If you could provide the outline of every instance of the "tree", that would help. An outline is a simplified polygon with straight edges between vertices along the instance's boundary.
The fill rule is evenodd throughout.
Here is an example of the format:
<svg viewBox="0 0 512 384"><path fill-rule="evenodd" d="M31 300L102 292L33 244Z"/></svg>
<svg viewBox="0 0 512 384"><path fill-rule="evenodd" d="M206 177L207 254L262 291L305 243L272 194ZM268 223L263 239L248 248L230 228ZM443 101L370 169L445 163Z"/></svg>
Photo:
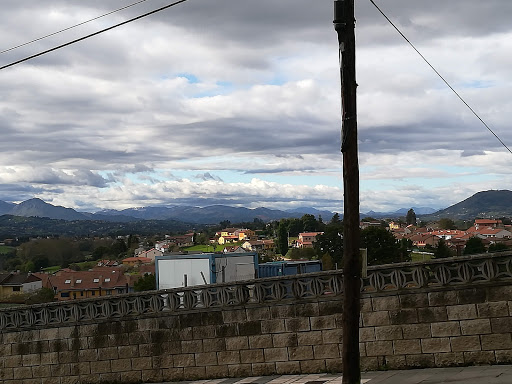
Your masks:
<svg viewBox="0 0 512 384"><path fill-rule="evenodd" d="M442 229L448 230L452 229L456 229L456 227L455 223L452 219L446 218L441 218L438 223L439 228Z"/></svg>
<svg viewBox="0 0 512 384"><path fill-rule="evenodd" d="M156 278L155 274L146 274L142 276L134 283L134 290L137 292L143 291L156 290Z"/></svg>
<svg viewBox="0 0 512 384"><path fill-rule="evenodd" d="M450 249L446 244L445 240L441 238L438 243L436 248L435 248L433 257L437 259L442 258L452 257L453 253Z"/></svg>
<svg viewBox="0 0 512 384"><path fill-rule="evenodd" d="M406 219L406 224L409 225L416 225L416 221L417 221L416 215L413 209L412 208L407 212Z"/></svg>
<svg viewBox="0 0 512 384"><path fill-rule="evenodd" d="M278 227L277 234L277 245L278 251L281 255L285 256L288 251L288 233L286 223L285 221L281 221Z"/></svg>
<svg viewBox="0 0 512 384"><path fill-rule="evenodd" d="M399 262L400 261L399 250L399 246L393 234L386 229L381 227L370 226L361 231L360 243L362 248L367 248L368 252L367 257L368 265L375 265Z"/></svg>
<svg viewBox="0 0 512 384"><path fill-rule="evenodd" d="M301 219L303 226L303 232L310 232L317 231L318 227L318 223L314 215L310 214L304 214Z"/></svg>
<svg viewBox="0 0 512 384"><path fill-rule="evenodd" d="M342 236L343 232L343 226L341 222L336 222L335 224L331 223L326 226L324 233L316 236L316 240L313 245L316 252L319 257L323 257L327 253L331 258L331 263L341 266L342 262L343 250L343 240Z"/></svg>
<svg viewBox="0 0 512 384"><path fill-rule="evenodd" d="M482 240L478 237L471 237L466 243L466 245L464 249L464 255L476 254L481 253L485 253L486 250Z"/></svg>
<svg viewBox="0 0 512 384"><path fill-rule="evenodd" d="M411 251L413 244L411 240L410 239L402 238L399 242L399 246L400 262L404 262L411 261Z"/></svg>
<svg viewBox="0 0 512 384"><path fill-rule="evenodd" d="M505 251L509 249L508 246L503 243L494 243L490 245L488 251L491 252L500 252Z"/></svg>

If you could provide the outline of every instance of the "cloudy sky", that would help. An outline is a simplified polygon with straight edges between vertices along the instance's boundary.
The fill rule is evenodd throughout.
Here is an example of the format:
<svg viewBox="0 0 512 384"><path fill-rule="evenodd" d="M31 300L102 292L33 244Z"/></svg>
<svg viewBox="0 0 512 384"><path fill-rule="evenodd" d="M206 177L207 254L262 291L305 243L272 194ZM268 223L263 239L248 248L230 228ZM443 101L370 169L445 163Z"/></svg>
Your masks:
<svg viewBox="0 0 512 384"><path fill-rule="evenodd" d="M332 25L333 0L189 0L170 9L24 63L0 71L0 200L17 203L35 196L53 204L84 210L182 204L203 206L217 204L285 209L306 206L343 212L343 198L340 144L340 101L337 38ZM367 0L356 0L358 109L361 192L361 212L417 207L445 208L485 189L512 189L512 178L508 170L512 156L427 66ZM448 1L374 0L510 148L512 141L509 119L512 108L512 2L508 0L452 0ZM0 18L0 52L135 2L131 0L65 0L25 1L3 0ZM125 10L43 40L0 54L0 66L45 50L168 4L161 0L147 0Z"/></svg>

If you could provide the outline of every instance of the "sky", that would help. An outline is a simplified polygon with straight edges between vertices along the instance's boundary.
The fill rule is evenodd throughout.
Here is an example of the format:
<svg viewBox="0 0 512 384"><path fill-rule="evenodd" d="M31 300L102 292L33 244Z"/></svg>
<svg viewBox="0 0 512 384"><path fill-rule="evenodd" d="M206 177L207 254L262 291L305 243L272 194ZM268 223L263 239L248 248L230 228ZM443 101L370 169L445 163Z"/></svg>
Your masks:
<svg viewBox="0 0 512 384"><path fill-rule="evenodd" d="M183 205L206 206L215 204L282 209L308 207L343 212L342 156L340 150L341 104L337 37L333 27L333 1L321 0L189 0L164 11L34 59L0 71L0 200L16 203L35 197L50 203L90 212L134 207ZM356 57L360 186L360 212L387 212L409 207L445 208L486 189L512 189L511 153L494 137L367 0L356 0ZM386 14L502 140L512 148L509 120L512 109L512 2L508 0L454 0L446 1L374 0ZM3 0L0 18L0 52L131 4L136 0L64 0L26 1ZM0 54L0 67L171 3L163 0L146 0L135 6L53 36Z"/></svg>

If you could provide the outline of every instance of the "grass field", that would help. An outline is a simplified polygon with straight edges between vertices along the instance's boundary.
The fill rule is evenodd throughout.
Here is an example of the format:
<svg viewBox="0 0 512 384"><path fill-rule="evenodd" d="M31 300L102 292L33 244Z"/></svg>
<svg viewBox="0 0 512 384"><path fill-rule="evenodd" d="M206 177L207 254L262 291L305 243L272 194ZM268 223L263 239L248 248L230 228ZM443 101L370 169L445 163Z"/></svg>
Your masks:
<svg viewBox="0 0 512 384"><path fill-rule="evenodd" d="M429 254L412 252L411 254L411 258L413 262L426 261L430 260L433 258L433 254Z"/></svg>
<svg viewBox="0 0 512 384"><path fill-rule="evenodd" d="M14 248L9 246L0 245L0 254L6 254L12 251L13 249L14 251Z"/></svg>
<svg viewBox="0 0 512 384"><path fill-rule="evenodd" d="M219 252L223 251L225 247L232 246L238 246L242 244L241 242L236 242L238 243L231 243L223 245L219 245L217 244L215 250L212 245L197 245L183 249L183 251L189 252Z"/></svg>

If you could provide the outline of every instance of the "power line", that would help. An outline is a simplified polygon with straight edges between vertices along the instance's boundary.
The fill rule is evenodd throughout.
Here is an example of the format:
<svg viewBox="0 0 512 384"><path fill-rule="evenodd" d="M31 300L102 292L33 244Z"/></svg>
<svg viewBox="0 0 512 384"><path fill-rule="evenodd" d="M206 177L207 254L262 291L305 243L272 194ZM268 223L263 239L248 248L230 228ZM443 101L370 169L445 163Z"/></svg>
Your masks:
<svg viewBox="0 0 512 384"><path fill-rule="evenodd" d="M85 24L99 19L115 13L121 11L139 4L148 0L141 0L137 2L123 7L107 13L93 18L74 25L52 33L32 40L4 50L0 51L0 54L2 54L16 49L33 43L47 38L61 33L72 29Z"/></svg>
<svg viewBox="0 0 512 384"><path fill-rule="evenodd" d="M140 19L164 10L176 5L186 2L188 0L180 0L173 3L167 5L139 16L133 18L112 26L77 39L66 43L38 53L24 58L11 63L0 67L0 70L2 70L32 59L46 54L87 39L118 27Z"/></svg>
<svg viewBox="0 0 512 384"><path fill-rule="evenodd" d="M382 15L394 28L406 41L417 53L429 66L437 75L452 91L467 107L477 118L495 137L508 151L512 154L511 150L502 140L489 126L477 113L448 82L436 69L401 31L389 18L375 3L374 0L370 0L370 1Z"/></svg>

